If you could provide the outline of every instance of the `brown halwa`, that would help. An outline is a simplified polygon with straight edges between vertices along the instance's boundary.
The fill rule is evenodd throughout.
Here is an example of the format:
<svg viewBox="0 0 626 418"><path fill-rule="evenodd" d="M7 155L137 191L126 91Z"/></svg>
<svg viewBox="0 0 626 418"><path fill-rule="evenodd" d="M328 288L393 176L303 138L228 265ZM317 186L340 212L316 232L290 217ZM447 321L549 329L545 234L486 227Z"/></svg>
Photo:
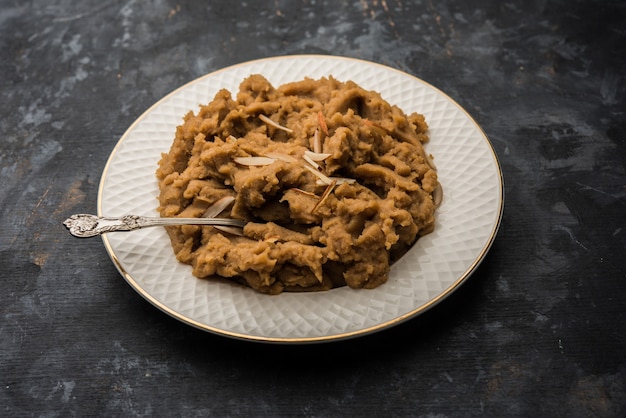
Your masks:
<svg viewBox="0 0 626 418"><path fill-rule="evenodd" d="M417 112L407 116L399 108L384 101L378 93L365 90L353 82L341 82L333 78L307 79L274 87L261 75L253 75L243 81L235 99L227 90L219 91L212 102L185 116L169 152L163 155L156 173L159 181L159 211L162 217L203 217L218 202L232 200L232 205L219 215L247 221L242 234L231 233L209 226L186 225L167 228L177 260L192 265L194 275L200 278L228 278L245 284L263 293L277 294L283 291L319 291L347 285L353 288L374 288L387 281L390 265L421 236L433 231L439 189L436 171L422 146L428 139L425 118Z"/></svg>

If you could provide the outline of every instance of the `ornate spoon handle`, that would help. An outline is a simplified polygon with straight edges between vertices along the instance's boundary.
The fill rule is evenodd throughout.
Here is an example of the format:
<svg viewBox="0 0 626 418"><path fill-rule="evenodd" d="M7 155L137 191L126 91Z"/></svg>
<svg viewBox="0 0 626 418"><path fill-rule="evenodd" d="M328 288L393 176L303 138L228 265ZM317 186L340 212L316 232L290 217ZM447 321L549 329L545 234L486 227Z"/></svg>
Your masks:
<svg viewBox="0 0 626 418"><path fill-rule="evenodd" d="M227 226L243 228L246 222L234 219L220 218L169 218L147 217L135 215L126 215L118 218L110 217L101 217L89 214L76 214L64 221L64 224L72 235L83 238L97 236L107 232L122 231L131 231L143 228L155 226L180 225L204 225Z"/></svg>

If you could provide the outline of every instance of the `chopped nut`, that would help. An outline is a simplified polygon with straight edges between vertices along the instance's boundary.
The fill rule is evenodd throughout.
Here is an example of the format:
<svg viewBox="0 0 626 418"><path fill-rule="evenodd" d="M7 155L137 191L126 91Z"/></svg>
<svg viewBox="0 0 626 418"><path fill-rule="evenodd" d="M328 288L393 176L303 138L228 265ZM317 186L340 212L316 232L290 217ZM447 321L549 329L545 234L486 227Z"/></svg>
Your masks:
<svg viewBox="0 0 626 418"><path fill-rule="evenodd" d="M275 128L285 131L292 134L293 130L291 129L286 127L279 124L268 117L266 115L260 114L259 117L261 120L269 125L273 126Z"/></svg>
<svg viewBox="0 0 626 418"><path fill-rule="evenodd" d="M295 163L298 162L298 159L290 155L277 152L269 152L264 154L266 155L264 156L268 157L285 162Z"/></svg>
<svg viewBox="0 0 626 418"><path fill-rule="evenodd" d="M318 118L318 122L323 132L328 136L329 134L329 130L324 116L322 112L320 111L319 111L317 116Z"/></svg>
<svg viewBox="0 0 626 418"><path fill-rule="evenodd" d="M351 178L335 177L328 177L328 179L332 181L336 181L338 185L346 183L348 184L352 184L356 182L356 180ZM319 179L317 182L318 185L324 185L328 183L323 182Z"/></svg>
<svg viewBox="0 0 626 418"><path fill-rule="evenodd" d="M314 174L319 178L319 180L323 182L323 184L328 185L332 183L332 181L330 178L314 168L310 166L304 164L304 168L308 170Z"/></svg>
<svg viewBox="0 0 626 418"><path fill-rule="evenodd" d="M260 166L269 165L275 162L277 159L267 157L259 156L254 156L250 157L238 157L233 160L240 165L249 166Z"/></svg>
<svg viewBox="0 0 626 418"><path fill-rule="evenodd" d="M234 202L235 198L231 196L227 196L222 198L217 201L207 209L203 215L203 217L208 218L213 218L217 216L225 210ZM224 226L219 226L215 225L211 227L233 235L243 236L243 228Z"/></svg>
<svg viewBox="0 0 626 418"><path fill-rule="evenodd" d="M320 165L316 162L308 155L306 153L303 155L303 159L314 168L318 170L320 169Z"/></svg>
<svg viewBox="0 0 626 418"><path fill-rule="evenodd" d="M220 226L214 225L212 227L221 231L234 235L240 236L244 236L243 230L242 228L226 226Z"/></svg>
<svg viewBox="0 0 626 418"><path fill-rule="evenodd" d="M441 205L443 198L443 191L442 184L438 183L432 194L433 198L433 202L435 206L435 207L439 207Z"/></svg>
<svg viewBox="0 0 626 418"><path fill-rule="evenodd" d="M333 180L327 187L321 197L317 204L315 205L311 211L311 213L314 213L318 208L320 206L324 203L334 188L337 184L337 180Z"/></svg>
<svg viewBox="0 0 626 418"><path fill-rule="evenodd" d="M304 153L304 155L309 157L312 160L316 162L322 161L330 157L333 154L327 153L312 152L307 150Z"/></svg>
<svg viewBox="0 0 626 418"><path fill-rule="evenodd" d="M234 202L235 198L231 196L227 196L222 198L217 201L207 209L203 215L203 217L208 218L213 218L217 216L226 209Z"/></svg>
<svg viewBox="0 0 626 418"><path fill-rule="evenodd" d="M319 197L314 193L303 190L299 188L293 188L290 190L293 190L299 193L312 197Z"/></svg>
<svg viewBox="0 0 626 418"><path fill-rule="evenodd" d="M322 143L321 136L319 130L319 128L316 128L315 130L313 142L313 148L314 152L319 153L323 152L322 151Z"/></svg>

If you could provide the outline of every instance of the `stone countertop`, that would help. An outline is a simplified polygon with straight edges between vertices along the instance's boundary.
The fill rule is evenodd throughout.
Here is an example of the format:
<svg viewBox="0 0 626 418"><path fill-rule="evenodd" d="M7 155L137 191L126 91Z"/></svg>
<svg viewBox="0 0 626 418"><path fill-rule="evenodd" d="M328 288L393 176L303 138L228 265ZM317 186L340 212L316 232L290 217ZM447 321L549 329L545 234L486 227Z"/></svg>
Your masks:
<svg viewBox="0 0 626 418"><path fill-rule="evenodd" d="M41 4L0 0L0 265L0 416L158 415L163 416L373 416L626 416L626 104L626 3L617 1L536 1L532 2L395 0L199 2L185 1L54 1ZM110 152L132 122L161 97L187 82L225 66L264 57L306 53L348 56L384 64L420 77L447 93L470 113L489 136L502 165L507 199L500 231L485 261L460 289L433 310L393 328L367 337L322 345L284 346L244 342L202 332L172 319L144 300L120 277L99 239L79 241L68 234L61 222L72 213L95 213L99 180Z"/></svg>

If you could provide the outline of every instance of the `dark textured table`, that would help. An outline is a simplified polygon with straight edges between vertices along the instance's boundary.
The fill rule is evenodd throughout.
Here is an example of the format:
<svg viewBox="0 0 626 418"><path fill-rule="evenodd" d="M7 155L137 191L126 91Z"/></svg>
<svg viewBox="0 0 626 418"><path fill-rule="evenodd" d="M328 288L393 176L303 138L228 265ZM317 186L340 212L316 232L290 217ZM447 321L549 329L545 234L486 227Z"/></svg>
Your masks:
<svg viewBox="0 0 626 418"><path fill-rule="evenodd" d="M0 264L0 416L119 416L136 415L181 416L527 416L604 417L626 415L626 102L626 3L618 1L410 1L406 0L300 1L80 1L21 2L2 0L0 4ZM365 337L333 343L296 346L244 342L199 331L170 318L143 299L120 277L99 239L78 241L66 232L61 222L72 213L95 212L99 179L109 154L127 127L154 102L186 82L225 66L263 57L304 53L349 56L388 65L426 80L450 95L474 117L490 138L504 170L506 201L501 227L491 251L475 274L454 294L429 312L391 329Z"/></svg>

